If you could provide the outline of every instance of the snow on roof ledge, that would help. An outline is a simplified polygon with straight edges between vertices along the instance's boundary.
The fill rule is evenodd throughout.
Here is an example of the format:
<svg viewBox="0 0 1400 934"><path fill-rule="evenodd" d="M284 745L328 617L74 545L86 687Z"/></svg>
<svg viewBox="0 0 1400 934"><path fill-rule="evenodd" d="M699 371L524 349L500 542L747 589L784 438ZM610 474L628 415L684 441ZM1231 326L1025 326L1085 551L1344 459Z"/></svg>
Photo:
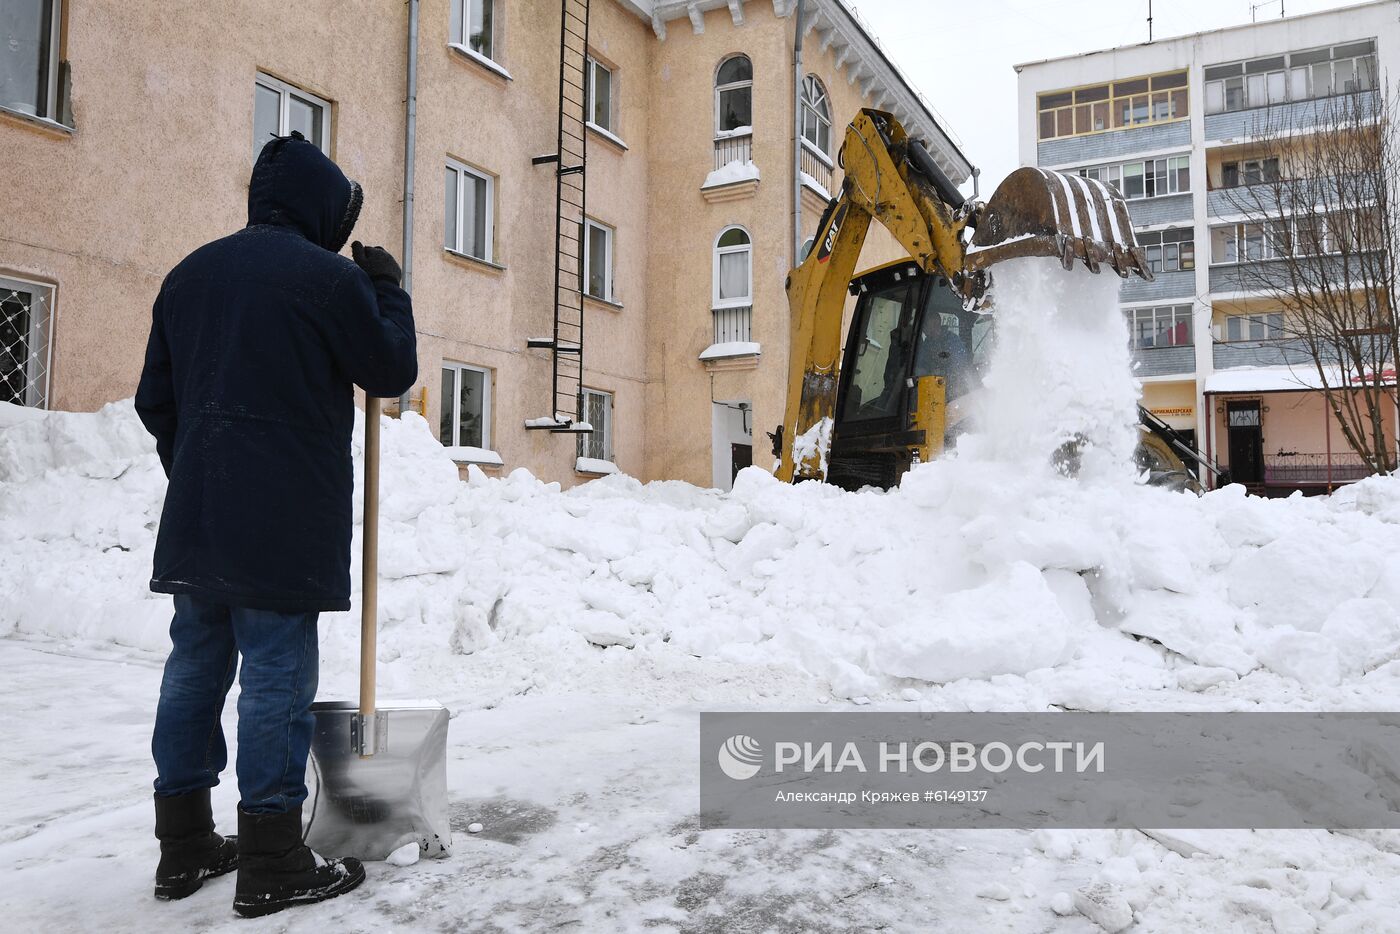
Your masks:
<svg viewBox="0 0 1400 934"><path fill-rule="evenodd" d="M1320 390L1324 387L1317 369L1308 363L1295 366L1243 367L1218 370L1206 378L1202 394L1257 393ZM1344 379L1341 369L1335 366L1325 367L1327 385L1337 389L1345 384L1360 385L1358 378ZM1394 369L1387 369L1380 374L1384 385L1394 385L1396 377Z"/></svg>
<svg viewBox="0 0 1400 934"><path fill-rule="evenodd" d="M757 356L761 354L761 345L757 342L732 341L712 344L699 354L699 359L703 361L750 355Z"/></svg>

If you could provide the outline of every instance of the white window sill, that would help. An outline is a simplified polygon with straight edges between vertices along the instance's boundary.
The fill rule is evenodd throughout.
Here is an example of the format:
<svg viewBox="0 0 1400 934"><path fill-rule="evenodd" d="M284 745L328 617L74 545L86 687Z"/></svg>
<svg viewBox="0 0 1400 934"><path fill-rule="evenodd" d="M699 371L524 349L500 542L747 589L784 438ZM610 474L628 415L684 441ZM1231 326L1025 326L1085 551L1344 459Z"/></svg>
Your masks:
<svg viewBox="0 0 1400 934"><path fill-rule="evenodd" d="M751 137L753 134L753 126L743 126L730 130L720 130L715 133L714 142L720 142L726 140L737 139L745 137Z"/></svg>
<svg viewBox="0 0 1400 934"><path fill-rule="evenodd" d="M506 271L506 266L449 248L444 247L444 252L451 258L475 265L478 265L494 271Z"/></svg>
<svg viewBox="0 0 1400 934"><path fill-rule="evenodd" d="M508 81L513 80L512 75L503 67L491 59L466 46L456 43L448 43L449 48L453 50L500 77Z"/></svg>
<svg viewBox="0 0 1400 934"><path fill-rule="evenodd" d="M745 342L729 342L713 344L700 353L698 360L705 361L750 356L758 357L761 353L761 345L757 342L747 341Z"/></svg>
<svg viewBox="0 0 1400 934"><path fill-rule="evenodd" d="M485 466L503 466L503 460L497 452L487 449L468 446L446 446L445 449L449 456L456 462L474 464Z"/></svg>
<svg viewBox="0 0 1400 934"><path fill-rule="evenodd" d="M586 125L589 130L616 146L625 151L629 149L628 145L619 137L607 129L596 124L589 120Z"/></svg>
<svg viewBox="0 0 1400 934"><path fill-rule="evenodd" d="M577 473L599 476L609 475L621 472L616 464L611 461L582 457L576 459L575 469Z"/></svg>
<svg viewBox="0 0 1400 934"><path fill-rule="evenodd" d="M583 293L583 297L586 301L604 306L615 311L622 311L624 306L619 302L611 298L604 298L587 293Z"/></svg>
<svg viewBox="0 0 1400 934"><path fill-rule="evenodd" d="M829 169L834 169L834 162L829 156L808 140L804 136L801 140L802 148L825 165Z"/></svg>
<svg viewBox="0 0 1400 934"><path fill-rule="evenodd" d="M71 135L75 132L75 128L51 119L0 105L0 113L6 116L43 129L55 131L67 135Z"/></svg>

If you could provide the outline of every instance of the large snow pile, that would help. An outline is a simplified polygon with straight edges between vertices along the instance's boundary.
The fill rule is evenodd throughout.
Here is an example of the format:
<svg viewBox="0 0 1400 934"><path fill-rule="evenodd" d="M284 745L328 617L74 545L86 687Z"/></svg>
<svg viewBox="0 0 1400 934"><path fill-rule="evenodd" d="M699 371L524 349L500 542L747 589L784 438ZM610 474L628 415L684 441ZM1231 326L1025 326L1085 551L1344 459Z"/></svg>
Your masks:
<svg viewBox="0 0 1400 934"><path fill-rule="evenodd" d="M520 680L565 689L591 680L607 645L664 663L673 656L791 671L824 680L837 697L874 697L964 679L1022 676L1004 702L1036 701L1102 710L1123 690L1226 683L1261 667L1314 690L1365 683L1394 694L1400 669L1400 483L1383 478L1362 482L1329 499L1261 500L1233 488L1199 498L1129 483L1090 484L1013 464L954 457L918 467L897 491L849 493L817 483L786 487L756 468L743 471L730 495L669 481L645 485L617 475L565 492L520 470L501 480L475 472L464 483L421 417L383 423L381 653L389 686L444 690L473 670L479 691L518 691ZM146 591L165 478L129 401L90 414L52 413L7 422L0 430L0 624L5 630L120 642L159 651L164 647L170 601ZM353 672L355 625L332 615L323 627L327 669Z"/></svg>

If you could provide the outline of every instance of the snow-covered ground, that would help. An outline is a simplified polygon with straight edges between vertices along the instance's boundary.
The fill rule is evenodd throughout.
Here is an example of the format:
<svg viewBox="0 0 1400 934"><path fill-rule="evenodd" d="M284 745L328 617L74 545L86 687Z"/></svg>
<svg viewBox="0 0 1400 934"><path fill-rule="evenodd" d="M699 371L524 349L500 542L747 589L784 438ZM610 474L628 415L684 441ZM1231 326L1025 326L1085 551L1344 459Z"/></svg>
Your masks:
<svg viewBox="0 0 1400 934"><path fill-rule="evenodd" d="M449 774L457 847L451 860L401 868L378 864L355 896L260 922L276 929L378 930L413 923L445 929L538 930L1097 930L1128 910L1139 931L1400 931L1400 833L697 831L697 711L709 709L1074 710L1395 710L1400 699L1400 480L1369 479L1326 499L1253 500L1236 487L1201 497L1144 487L1123 464L1133 394L1109 275L1077 288L1077 300L1115 317L1030 308L1029 297L1053 287L1042 263L1000 272L999 303L1025 340L1003 340L989 380L988 435L966 438L957 456L917 467L897 491L849 493L820 484L782 485L758 469L742 472L731 494L613 475L565 492L522 471L491 480L474 469L466 483L419 416L383 423L380 697L435 696L453 710ZM0 699L0 794L0 910L12 929L146 930L159 923L203 929L231 924L229 880L174 906L150 901L149 733L171 604L145 589L165 482L151 445L127 401L88 415L0 407ZM355 697L357 612L322 617L322 697ZM1078 479L1056 474L1049 458L1072 431L1087 443ZM230 775L215 794L228 827L236 798ZM1074 893L1098 882L1106 909Z"/></svg>

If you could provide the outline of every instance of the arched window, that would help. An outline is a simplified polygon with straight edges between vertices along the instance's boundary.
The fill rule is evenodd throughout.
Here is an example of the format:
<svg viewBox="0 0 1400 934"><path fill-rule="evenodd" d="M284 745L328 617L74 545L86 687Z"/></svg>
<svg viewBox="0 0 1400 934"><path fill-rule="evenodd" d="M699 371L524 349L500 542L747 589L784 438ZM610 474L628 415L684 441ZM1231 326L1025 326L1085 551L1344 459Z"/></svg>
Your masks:
<svg viewBox="0 0 1400 934"><path fill-rule="evenodd" d="M716 73L715 88L716 128L720 133L752 126L752 64L746 55L736 55L722 61Z"/></svg>
<svg viewBox="0 0 1400 934"><path fill-rule="evenodd" d="M802 93L802 135L806 141L824 155L830 155L830 135L831 129L830 108L827 93L820 80L814 75L808 74L803 82Z"/></svg>
<svg viewBox="0 0 1400 934"><path fill-rule="evenodd" d="M744 227L732 226L724 229L716 240L713 270L713 308L727 308L752 306L752 250L751 239Z"/></svg>

